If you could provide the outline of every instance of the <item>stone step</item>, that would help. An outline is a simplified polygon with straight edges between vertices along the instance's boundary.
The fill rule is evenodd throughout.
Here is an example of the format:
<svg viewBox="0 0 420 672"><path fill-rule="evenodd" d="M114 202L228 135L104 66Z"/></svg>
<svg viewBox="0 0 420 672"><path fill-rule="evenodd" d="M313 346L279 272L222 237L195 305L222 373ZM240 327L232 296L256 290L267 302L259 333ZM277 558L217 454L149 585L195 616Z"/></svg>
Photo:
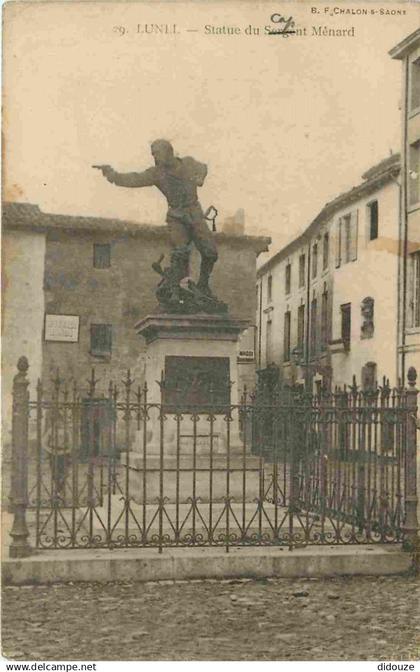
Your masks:
<svg viewBox="0 0 420 672"><path fill-rule="evenodd" d="M177 460L177 456L164 456L162 462L159 456L154 455L146 456L146 461L144 461L144 457L141 453L130 452L128 458L126 453L121 453L120 464L126 466L128 462L130 469L142 471L146 468L146 471L157 471L172 472L178 469L184 471L192 471L194 468L194 459L192 454L181 454ZM211 466L213 471L221 471L226 472L229 463L229 470L242 471L259 471L260 467L260 458L248 454L244 457L242 454L234 453L229 458L229 462L226 455L214 454L212 460L208 454L204 455L196 455L195 466L195 471L209 471Z"/></svg>

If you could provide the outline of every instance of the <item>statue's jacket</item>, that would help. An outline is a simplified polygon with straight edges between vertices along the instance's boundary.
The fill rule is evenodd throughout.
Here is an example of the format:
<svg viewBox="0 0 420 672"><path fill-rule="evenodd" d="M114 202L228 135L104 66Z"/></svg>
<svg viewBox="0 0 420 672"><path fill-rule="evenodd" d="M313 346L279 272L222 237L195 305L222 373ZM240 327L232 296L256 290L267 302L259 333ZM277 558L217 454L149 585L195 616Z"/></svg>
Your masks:
<svg viewBox="0 0 420 672"><path fill-rule="evenodd" d="M184 219L190 216L196 217L198 213L196 211L197 207L201 210L197 194L197 187L202 186L207 174L207 166L191 157L174 158L174 163L170 166L153 166L141 172L119 173L115 170L108 176L109 181L119 186L134 187L156 186L167 199L169 209L167 214L168 218Z"/></svg>

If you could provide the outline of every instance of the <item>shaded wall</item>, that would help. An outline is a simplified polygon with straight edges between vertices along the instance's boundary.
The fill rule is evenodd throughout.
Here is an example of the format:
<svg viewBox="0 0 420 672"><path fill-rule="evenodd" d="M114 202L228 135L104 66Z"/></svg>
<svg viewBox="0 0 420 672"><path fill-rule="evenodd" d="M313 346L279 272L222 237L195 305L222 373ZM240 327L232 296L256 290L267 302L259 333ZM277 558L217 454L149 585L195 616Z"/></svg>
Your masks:
<svg viewBox="0 0 420 672"><path fill-rule="evenodd" d="M129 367L138 384L143 380L144 354L144 341L135 333L134 326L141 318L156 311L157 305L154 293L159 277L151 268L152 262L165 252L164 266L169 260L169 244L166 228L150 227L129 232L124 231L104 232L96 230L51 229L48 233L45 266L45 309L47 313L80 315L79 343L43 342L43 377L47 384L57 367L67 380L85 380L94 366L98 377L104 383L110 379L120 382L122 373ZM213 292L228 304L231 315L255 323L256 238L216 234L219 256L211 281ZM112 355L108 358L95 357L90 352L90 325L98 323L112 324ZM104 269L93 268L93 243L111 243L111 267ZM252 326L241 340L240 348L254 348L254 330ZM240 366L243 381L252 381L256 367L252 364ZM192 256L191 273L196 278L200 257L195 251Z"/></svg>
<svg viewBox="0 0 420 672"><path fill-rule="evenodd" d="M42 362L42 338L44 314L44 300L43 285L46 242L45 233L30 231L19 231L6 230L3 232L2 247L2 389L3 443L5 447L10 441L12 402L12 391L13 377L17 373L16 364L20 356L24 355L28 358L30 365L28 376L34 392L37 379L41 376Z"/></svg>

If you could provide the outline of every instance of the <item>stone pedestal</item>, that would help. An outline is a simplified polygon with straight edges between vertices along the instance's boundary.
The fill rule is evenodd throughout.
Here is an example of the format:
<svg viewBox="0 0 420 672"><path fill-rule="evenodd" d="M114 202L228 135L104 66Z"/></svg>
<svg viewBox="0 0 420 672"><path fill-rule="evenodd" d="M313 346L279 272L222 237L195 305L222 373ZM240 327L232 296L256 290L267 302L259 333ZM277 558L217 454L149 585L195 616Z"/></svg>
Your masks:
<svg viewBox="0 0 420 672"><path fill-rule="evenodd" d="M134 448L129 457L130 476L135 478L136 484L131 490L136 501L142 501L145 480L148 502L159 495L160 481L164 480L163 495L185 501L192 496L208 501L210 482L214 498L219 500L226 496L250 501L258 495L259 460L251 455L242 431L239 404L241 392L239 388L237 360L237 343L239 335L248 325L247 321L234 319L224 315L179 315L157 314L145 318L136 325L137 333L147 341L145 376L148 388L147 405L147 416L138 432Z"/></svg>
<svg viewBox="0 0 420 672"><path fill-rule="evenodd" d="M230 450L236 453L240 448L238 404L240 400L237 360L237 343L239 335L249 325L246 321L215 315L157 315L147 317L136 325L137 332L147 340L145 376L148 388L148 404L164 404L165 417L164 424L164 452L166 456L175 454L180 443L181 453L190 455L194 446L197 454L208 454L210 447L210 433L213 437L213 448L216 453L226 454L228 439L228 423L230 434ZM161 421L158 407L149 409L147 446L149 454L160 454ZM231 410L231 422L227 423L225 414L230 406ZM214 429L210 432L209 412L211 408ZM182 412L182 419L177 423L178 411ZM161 389L160 380L164 380L165 389ZM170 413L171 405L175 413Z"/></svg>

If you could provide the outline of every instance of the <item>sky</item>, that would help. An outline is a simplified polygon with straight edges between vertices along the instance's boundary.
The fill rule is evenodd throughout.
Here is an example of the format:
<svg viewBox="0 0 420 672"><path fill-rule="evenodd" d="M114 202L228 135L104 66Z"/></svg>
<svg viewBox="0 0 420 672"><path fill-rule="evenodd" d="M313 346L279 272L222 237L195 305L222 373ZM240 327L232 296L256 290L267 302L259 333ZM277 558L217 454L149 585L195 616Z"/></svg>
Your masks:
<svg viewBox="0 0 420 672"><path fill-rule="evenodd" d="M157 189L121 189L106 182L91 164L106 163L123 172L141 170L151 165L150 142L161 137L169 139L180 156L191 155L208 165L208 176L199 196L204 209L213 203L219 211L221 219L244 207L247 232L272 236L271 254L304 230L326 202L361 181L362 172L401 147L401 63L390 58L387 51L420 25L420 4L385 2L341 3L281 2L207 2L11 2L4 6L3 129L4 134L3 159L4 199L35 203L45 212L112 217L145 223L164 224L167 202ZM263 34L274 12L295 21L295 27L308 35L273 36ZM313 26L354 31L354 36L312 36ZM146 24L176 24L176 34L144 34ZM369 15L333 13L340 10L368 8ZM239 35L212 34L224 28L239 27ZM380 14L380 9L405 11L403 15ZM261 29L259 35L246 35L248 25Z"/></svg>

